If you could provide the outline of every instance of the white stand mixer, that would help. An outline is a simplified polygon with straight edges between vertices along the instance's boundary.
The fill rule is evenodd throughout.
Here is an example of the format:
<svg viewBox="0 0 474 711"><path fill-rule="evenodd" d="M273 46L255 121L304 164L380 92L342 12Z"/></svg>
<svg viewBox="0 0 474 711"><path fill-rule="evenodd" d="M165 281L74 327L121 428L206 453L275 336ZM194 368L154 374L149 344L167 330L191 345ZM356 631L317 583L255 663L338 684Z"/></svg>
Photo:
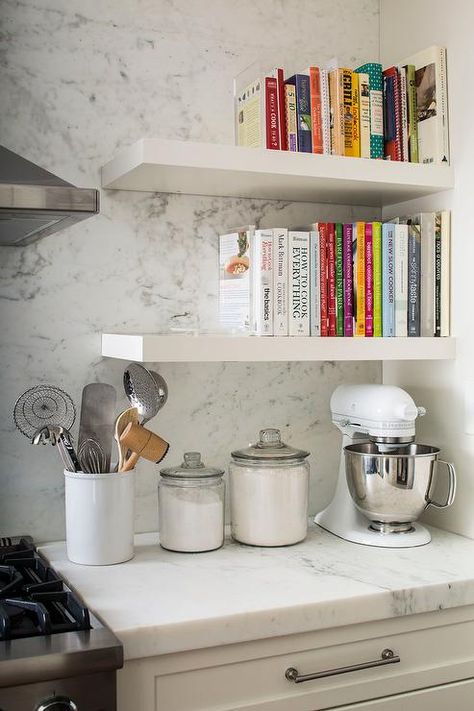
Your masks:
<svg viewBox="0 0 474 711"><path fill-rule="evenodd" d="M369 521L355 506L348 489L345 470L344 447L348 445L371 440L377 442L379 449L389 451L391 447L398 447L402 444L415 441L415 419L425 414L424 408L418 408L409 394L399 387L379 384L366 384L364 385L340 385L333 393L330 404L333 423L341 430L343 437L341 457L337 485L333 499L326 509L315 516L315 522L323 528L346 540L360 544L378 547L399 548L422 546L430 542L431 536L428 530L419 523L413 523L411 531L404 533L383 533L371 529Z"/></svg>

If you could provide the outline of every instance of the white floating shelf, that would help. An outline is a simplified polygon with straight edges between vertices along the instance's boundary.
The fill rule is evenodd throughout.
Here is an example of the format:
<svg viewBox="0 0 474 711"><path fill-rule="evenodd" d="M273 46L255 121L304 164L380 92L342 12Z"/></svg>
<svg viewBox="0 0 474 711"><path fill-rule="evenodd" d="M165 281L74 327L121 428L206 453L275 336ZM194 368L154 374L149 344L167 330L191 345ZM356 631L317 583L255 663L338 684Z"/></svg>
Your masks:
<svg viewBox="0 0 474 711"><path fill-rule="evenodd" d="M363 205L381 207L451 189L454 185L454 171L448 165L428 165L258 149L252 149L234 146L158 139L142 139L120 153L102 168L102 188L231 197L273 199L292 201Z"/></svg>
<svg viewBox="0 0 474 711"><path fill-rule="evenodd" d="M130 361L145 362L200 362L317 361L394 360L428 360L451 359L455 358L456 344L455 338L368 338L258 337L211 335L139 334L132 335L111 334L102 334L102 355Z"/></svg>

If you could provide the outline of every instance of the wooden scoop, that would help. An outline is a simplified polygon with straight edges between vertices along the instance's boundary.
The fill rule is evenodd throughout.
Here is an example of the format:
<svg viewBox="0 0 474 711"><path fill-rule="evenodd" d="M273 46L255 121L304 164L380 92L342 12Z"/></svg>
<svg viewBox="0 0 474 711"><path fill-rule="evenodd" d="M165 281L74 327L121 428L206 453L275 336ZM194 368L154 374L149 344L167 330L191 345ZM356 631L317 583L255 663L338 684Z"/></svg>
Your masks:
<svg viewBox="0 0 474 711"><path fill-rule="evenodd" d="M128 448L120 442L120 438L126 427L130 423L138 424L139 419L138 415L138 411L136 407L131 407L122 412L117 418L115 425L114 439L117 441L119 459L118 462L118 471L122 471L126 458Z"/></svg>
<svg viewBox="0 0 474 711"><path fill-rule="evenodd" d="M120 445L132 451L131 456L126 459L119 471L129 471L134 468L139 458L142 457L150 461L157 463L163 459L169 448L169 444L156 434L138 424L133 423L129 423L124 430L120 437Z"/></svg>

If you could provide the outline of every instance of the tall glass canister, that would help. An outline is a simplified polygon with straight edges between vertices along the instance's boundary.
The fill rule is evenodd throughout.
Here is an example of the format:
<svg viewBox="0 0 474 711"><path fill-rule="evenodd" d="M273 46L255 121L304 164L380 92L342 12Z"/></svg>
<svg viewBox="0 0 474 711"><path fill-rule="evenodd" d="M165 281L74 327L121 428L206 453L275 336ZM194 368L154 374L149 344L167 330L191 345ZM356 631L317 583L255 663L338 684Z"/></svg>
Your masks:
<svg viewBox="0 0 474 711"><path fill-rule="evenodd" d="M230 494L232 535L235 540L246 544L260 546L282 546L298 543L306 537L308 518L309 466L307 459L309 452L291 447L282 443L279 429L265 429L260 431L260 437L257 443L245 449L233 451L230 466Z"/></svg>

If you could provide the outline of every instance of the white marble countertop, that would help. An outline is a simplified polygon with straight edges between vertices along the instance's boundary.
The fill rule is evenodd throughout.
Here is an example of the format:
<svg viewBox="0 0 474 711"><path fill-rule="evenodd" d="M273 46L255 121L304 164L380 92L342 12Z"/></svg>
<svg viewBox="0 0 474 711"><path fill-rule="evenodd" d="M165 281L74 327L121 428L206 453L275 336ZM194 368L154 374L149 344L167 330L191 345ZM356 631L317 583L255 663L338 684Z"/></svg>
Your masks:
<svg viewBox="0 0 474 711"><path fill-rule="evenodd" d="M103 567L79 566L68 561L64 542L43 545L41 549L55 567L78 591L92 610L98 613L124 643L125 659L130 659L304 632L460 606L474 603L474 541L433 528L431 544L418 548L392 550L361 546L341 540L312 524L306 541L296 546L276 549L245 547L228 540L221 550L202 554L177 554L160 549L156 532L136 535L135 557L127 563Z"/></svg>

